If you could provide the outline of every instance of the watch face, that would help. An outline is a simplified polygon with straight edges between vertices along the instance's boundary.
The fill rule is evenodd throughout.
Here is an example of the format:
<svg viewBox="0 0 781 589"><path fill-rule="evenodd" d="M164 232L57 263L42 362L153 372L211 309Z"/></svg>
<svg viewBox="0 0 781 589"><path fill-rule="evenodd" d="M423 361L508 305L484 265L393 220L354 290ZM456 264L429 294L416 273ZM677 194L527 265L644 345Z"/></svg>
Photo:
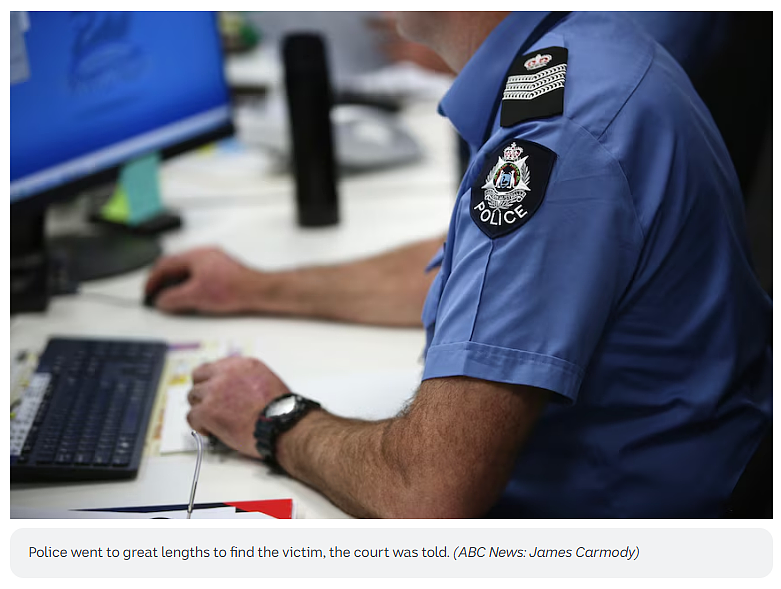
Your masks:
<svg viewBox="0 0 781 589"><path fill-rule="evenodd" d="M292 412L296 406L296 398L293 396L289 396L274 401L268 405L264 413L265 416L271 418L285 415Z"/></svg>

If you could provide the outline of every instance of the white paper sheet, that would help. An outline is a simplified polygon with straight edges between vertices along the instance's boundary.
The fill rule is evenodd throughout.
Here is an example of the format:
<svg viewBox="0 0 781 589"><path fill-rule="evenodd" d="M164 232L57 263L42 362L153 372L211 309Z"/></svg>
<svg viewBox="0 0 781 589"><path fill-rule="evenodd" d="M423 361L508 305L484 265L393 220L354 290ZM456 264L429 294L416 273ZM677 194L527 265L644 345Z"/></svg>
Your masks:
<svg viewBox="0 0 781 589"><path fill-rule="evenodd" d="M383 419L395 416L414 395L420 383L421 368L409 368L411 369L364 372L357 372L335 376L291 380L288 384L297 393L320 402L323 407L332 413L345 417L373 420Z"/></svg>
<svg viewBox="0 0 781 589"><path fill-rule="evenodd" d="M159 454L166 454L187 451L197 451L196 441L191 434L192 430L187 421L186 416L189 410L189 405L187 397L191 384L170 386L166 392L166 404L163 419L163 424Z"/></svg>

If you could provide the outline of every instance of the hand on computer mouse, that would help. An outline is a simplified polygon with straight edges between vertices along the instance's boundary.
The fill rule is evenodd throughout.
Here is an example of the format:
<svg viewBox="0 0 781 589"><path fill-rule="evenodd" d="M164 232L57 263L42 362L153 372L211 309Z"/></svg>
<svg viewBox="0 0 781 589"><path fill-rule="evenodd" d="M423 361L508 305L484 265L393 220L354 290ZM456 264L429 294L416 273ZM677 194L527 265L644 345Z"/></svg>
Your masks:
<svg viewBox="0 0 781 589"><path fill-rule="evenodd" d="M148 307L155 307L157 299L161 296L163 292L181 285L189 280L189 274L172 274L166 276L156 284L153 290L145 293L143 304Z"/></svg>
<svg viewBox="0 0 781 589"><path fill-rule="evenodd" d="M154 296L153 304L158 309L169 313L198 312L224 314L250 311L259 274L236 261L217 248L201 248L180 254L161 258L152 269L145 287L146 297Z"/></svg>

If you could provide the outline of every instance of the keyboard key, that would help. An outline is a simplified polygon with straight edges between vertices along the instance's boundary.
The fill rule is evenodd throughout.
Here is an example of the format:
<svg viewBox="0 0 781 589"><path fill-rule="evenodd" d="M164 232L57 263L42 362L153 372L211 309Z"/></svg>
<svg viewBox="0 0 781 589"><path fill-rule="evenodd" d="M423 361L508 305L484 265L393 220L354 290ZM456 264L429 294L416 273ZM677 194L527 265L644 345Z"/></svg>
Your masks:
<svg viewBox="0 0 781 589"><path fill-rule="evenodd" d="M86 465L92 463L93 452L82 451L84 452L76 452L74 459L74 463L78 465Z"/></svg>
<svg viewBox="0 0 781 589"><path fill-rule="evenodd" d="M109 461L111 457L111 451L96 451L93 460L93 464L98 465L108 465Z"/></svg>
<svg viewBox="0 0 781 589"><path fill-rule="evenodd" d="M117 450L124 450L130 452L132 452L135 447L135 437L131 436L120 436L117 441Z"/></svg>
<svg viewBox="0 0 781 589"><path fill-rule="evenodd" d="M140 420L140 407L136 406L133 406L128 408L119 431L123 434L132 434L137 430Z"/></svg>
<svg viewBox="0 0 781 589"><path fill-rule="evenodd" d="M115 454L112 460L112 466L127 466L130 462L130 454Z"/></svg>
<svg viewBox="0 0 781 589"><path fill-rule="evenodd" d="M55 461L56 464L69 464L73 462L73 452L68 452L62 451L57 454Z"/></svg>

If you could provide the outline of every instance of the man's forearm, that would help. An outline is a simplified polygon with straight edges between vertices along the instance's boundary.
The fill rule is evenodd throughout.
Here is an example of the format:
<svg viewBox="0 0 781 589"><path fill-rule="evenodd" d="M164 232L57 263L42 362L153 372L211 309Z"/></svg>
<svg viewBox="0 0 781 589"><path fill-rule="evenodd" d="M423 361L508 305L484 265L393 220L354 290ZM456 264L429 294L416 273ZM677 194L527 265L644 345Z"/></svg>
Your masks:
<svg viewBox="0 0 781 589"><path fill-rule="evenodd" d="M403 417L374 422L369 422L338 417L323 411L315 411L303 419L294 429L282 435L277 446L277 458L282 466L289 474L323 493L337 506L356 517L393 518L463 517L463 512L450 510L448 499L456 496L446 487L444 474L432 479L426 475L436 471L430 463L427 468L425 456L430 448L424 448L423 436L413 434L414 425Z"/></svg>
<svg viewBox="0 0 781 589"><path fill-rule="evenodd" d="M259 275L251 309L257 312L316 317L343 321L396 326L415 326L420 324L420 315L424 301L435 272L424 273L425 265L441 245L442 241L440 237L427 240L367 259L335 266L316 267Z"/></svg>
<svg viewBox="0 0 781 589"><path fill-rule="evenodd" d="M390 421L366 422L341 418L322 411L314 411L295 426L295 434L291 431L280 436L277 446L277 459L290 475L320 491L341 509L357 517L382 517L387 515L380 505L384 501L375 484L387 478L388 465L384 464L381 451L383 434Z"/></svg>
<svg viewBox="0 0 781 589"><path fill-rule="evenodd" d="M347 512L360 517L424 518L440 517L457 518L481 516L495 502L506 483L521 445L545 403L548 394L542 390L463 378L425 380L409 409L393 419L371 422L340 418L321 410L312 412L277 439L277 460L289 474L318 490Z"/></svg>

